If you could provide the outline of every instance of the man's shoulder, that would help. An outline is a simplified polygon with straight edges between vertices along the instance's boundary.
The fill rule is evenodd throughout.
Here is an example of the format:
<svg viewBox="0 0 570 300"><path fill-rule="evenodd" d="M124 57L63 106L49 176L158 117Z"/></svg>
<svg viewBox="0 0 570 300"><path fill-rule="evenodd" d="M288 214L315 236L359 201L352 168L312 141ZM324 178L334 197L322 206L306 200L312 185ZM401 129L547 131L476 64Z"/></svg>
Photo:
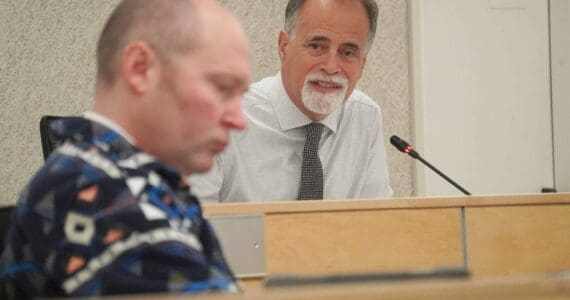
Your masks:
<svg viewBox="0 0 570 300"><path fill-rule="evenodd" d="M33 177L22 194L22 198L25 198L28 204L33 205L51 195L62 199L73 196L86 188L103 184L107 186L106 190L109 190L108 186L112 183L123 188L121 172L117 166L109 160L87 151L81 153L79 148L73 148L65 145L51 155L43 167L41 167ZM78 151L75 153L70 153L73 151Z"/></svg>
<svg viewBox="0 0 570 300"><path fill-rule="evenodd" d="M256 106L263 105L271 105L270 100L272 91L274 93L275 85L280 78L276 76L269 76L251 84L250 85L248 91L243 95L242 100L242 107L245 109Z"/></svg>
<svg viewBox="0 0 570 300"><path fill-rule="evenodd" d="M381 115L381 109L379 105L366 94L359 90L355 89L352 93L347 100L345 104L345 110L354 113L362 113L376 115Z"/></svg>
<svg viewBox="0 0 570 300"><path fill-rule="evenodd" d="M352 93L347 100L347 104L351 104L357 106L367 106L371 108L371 109L375 109L379 110L380 108L378 104L373 100L365 93L357 89L354 89Z"/></svg>

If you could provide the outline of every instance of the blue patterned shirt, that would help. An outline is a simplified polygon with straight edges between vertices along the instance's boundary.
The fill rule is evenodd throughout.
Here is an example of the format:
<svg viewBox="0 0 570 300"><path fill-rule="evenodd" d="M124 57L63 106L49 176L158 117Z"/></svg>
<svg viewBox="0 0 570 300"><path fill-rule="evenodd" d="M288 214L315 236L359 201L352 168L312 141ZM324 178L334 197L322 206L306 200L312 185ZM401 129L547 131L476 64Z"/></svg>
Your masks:
<svg viewBox="0 0 570 300"><path fill-rule="evenodd" d="M236 281L224 258L218 241L209 223L203 217L201 208L196 198L188 193L188 187L178 173L131 144L117 132L95 122L82 118L66 118L56 122L52 128L52 135L63 143L49 158L22 193L11 222L0 261L0 298L22 298L42 296L78 296L175 291L196 292L207 290L237 291Z"/></svg>

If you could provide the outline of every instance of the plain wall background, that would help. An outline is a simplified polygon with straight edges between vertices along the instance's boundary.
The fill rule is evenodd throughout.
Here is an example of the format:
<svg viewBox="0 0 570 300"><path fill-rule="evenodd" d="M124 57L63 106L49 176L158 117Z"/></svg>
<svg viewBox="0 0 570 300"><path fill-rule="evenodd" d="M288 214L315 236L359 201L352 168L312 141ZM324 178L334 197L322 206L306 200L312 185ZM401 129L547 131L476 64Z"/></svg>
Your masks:
<svg viewBox="0 0 570 300"><path fill-rule="evenodd" d="M39 132L39 120L42 115L74 115L89 110L93 94L95 75L95 47L98 36L106 19L119 0L0 0L0 118L2 122L0 137L0 206L16 203L19 192L43 162ZM378 0L380 11L378 30L374 46L368 56L368 61L358 87L380 104L384 118L384 132L392 183L397 196L409 196L413 194L411 160L395 151L387 140L393 133L405 137L411 136L411 125L408 64L408 9L406 0ZM277 49L277 35L282 26L286 0L223 0L222 2L240 18L251 41L253 52L255 81L279 71Z"/></svg>
<svg viewBox="0 0 570 300"><path fill-rule="evenodd" d="M550 73L549 16L549 2L532 0L411 0L412 39L415 125L414 130L417 149L431 162L473 194L540 193L541 189L554 187ZM421 196L458 195L462 193L429 170L417 164L416 193Z"/></svg>
<svg viewBox="0 0 570 300"><path fill-rule="evenodd" d="M566 0L550 0L551 22L551 34L552 76L553 116L554 132L553 131L554 142L555 180L556 186L559 192L570 192L570 134L568 129L570 128L570 35L569 31L570 27L570 1Z"/></svg>

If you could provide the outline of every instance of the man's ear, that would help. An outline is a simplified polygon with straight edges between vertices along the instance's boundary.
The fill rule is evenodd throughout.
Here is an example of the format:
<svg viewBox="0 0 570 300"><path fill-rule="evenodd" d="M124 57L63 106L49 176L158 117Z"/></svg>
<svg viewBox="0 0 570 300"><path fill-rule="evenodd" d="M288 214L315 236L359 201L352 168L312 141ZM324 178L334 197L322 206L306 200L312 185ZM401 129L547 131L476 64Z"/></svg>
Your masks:
<svg viewBox="0 0 570 300"><path fill-rule="evenodd" d="M154 83L154 81L157 77L157 70L158 64L156 54L148 44L144 42L137 41L129 44L123 50L120 63L121 73L127 85L133 93L140 94L147 92Z"/></svg>
<svg viewBox="0 0 570 300"><path fill-rule="evenodd" d="M284 31L280 31L279 33L278 40L278 47L279 55L281 62L283 62L286 56L286 48L289 42L289 35L288 33Z"/></svg>
<svg viewBox="0 0 570 300"><path fill-rule="evenodd" d="M362 72L366 64L367 60L367 56L366 54L363 58L363 63L361 67L361 72Z"/></svg>

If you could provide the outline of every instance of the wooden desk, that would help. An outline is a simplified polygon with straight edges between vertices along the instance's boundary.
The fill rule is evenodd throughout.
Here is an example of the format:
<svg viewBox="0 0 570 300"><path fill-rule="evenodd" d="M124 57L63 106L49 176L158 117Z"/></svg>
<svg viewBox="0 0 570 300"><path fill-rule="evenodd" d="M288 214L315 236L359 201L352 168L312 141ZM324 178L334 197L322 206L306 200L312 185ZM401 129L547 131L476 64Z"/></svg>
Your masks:
<svg viewBox="0 0 570 300"><path fill-rule="evenodd" d="M460 209L465 206L467 219L467 244L469 268L475 278L479 278L570 269L570 193L554 194L413 198L402 198L386 200L346 200L224 204L203 206L207 215L263 214L265 218L265 231L266 267L269 274L289 273L298 274L319 274L390 271L449 266L460 266L462 262ZM259 285L261 280L248 280L247 286Z"/></svg>
<svg viewBox="0 0 570 300"><path fill-rule="evenodd" d="M215 296L211 298L207 297L202 299L208 300L227 299L247 299L251 300L266 299L309 299L313 300L324 299L355 299L364 300L371 299L394 300L414 300L418 299L431 300L449 299L466 300L518 300L522 299L545 300L555 300L570 299L570 276L566 275L555 276L542 275L518 276L507 278L490 278L456 281L452 280L440 281L407 282L389 283L345 284L314 286L310 287L269 290L262 290L238 296L230 297Z"/></svg>
<svg viewBox="0 0 570 300"><path fill-rule="evenodd" d="M518 300L522 299L545 300L570 299L570 274L564 274L551 275L539 274L535 275L518 276L507 278L486 278L470 280L460 280L405 282L390 283L386 282L357 284L318 285L309 287L250 291L240 295L198 295L194 296L177 294L122 296L118 297L108 297L102 298L107 300L154 299L164 300L183 299L226 300L245 300L278 299L286 300L309 299L313 300L326 299L355 299L364 300L371 299L394 300L436 299L487 300Z"/></svg>

